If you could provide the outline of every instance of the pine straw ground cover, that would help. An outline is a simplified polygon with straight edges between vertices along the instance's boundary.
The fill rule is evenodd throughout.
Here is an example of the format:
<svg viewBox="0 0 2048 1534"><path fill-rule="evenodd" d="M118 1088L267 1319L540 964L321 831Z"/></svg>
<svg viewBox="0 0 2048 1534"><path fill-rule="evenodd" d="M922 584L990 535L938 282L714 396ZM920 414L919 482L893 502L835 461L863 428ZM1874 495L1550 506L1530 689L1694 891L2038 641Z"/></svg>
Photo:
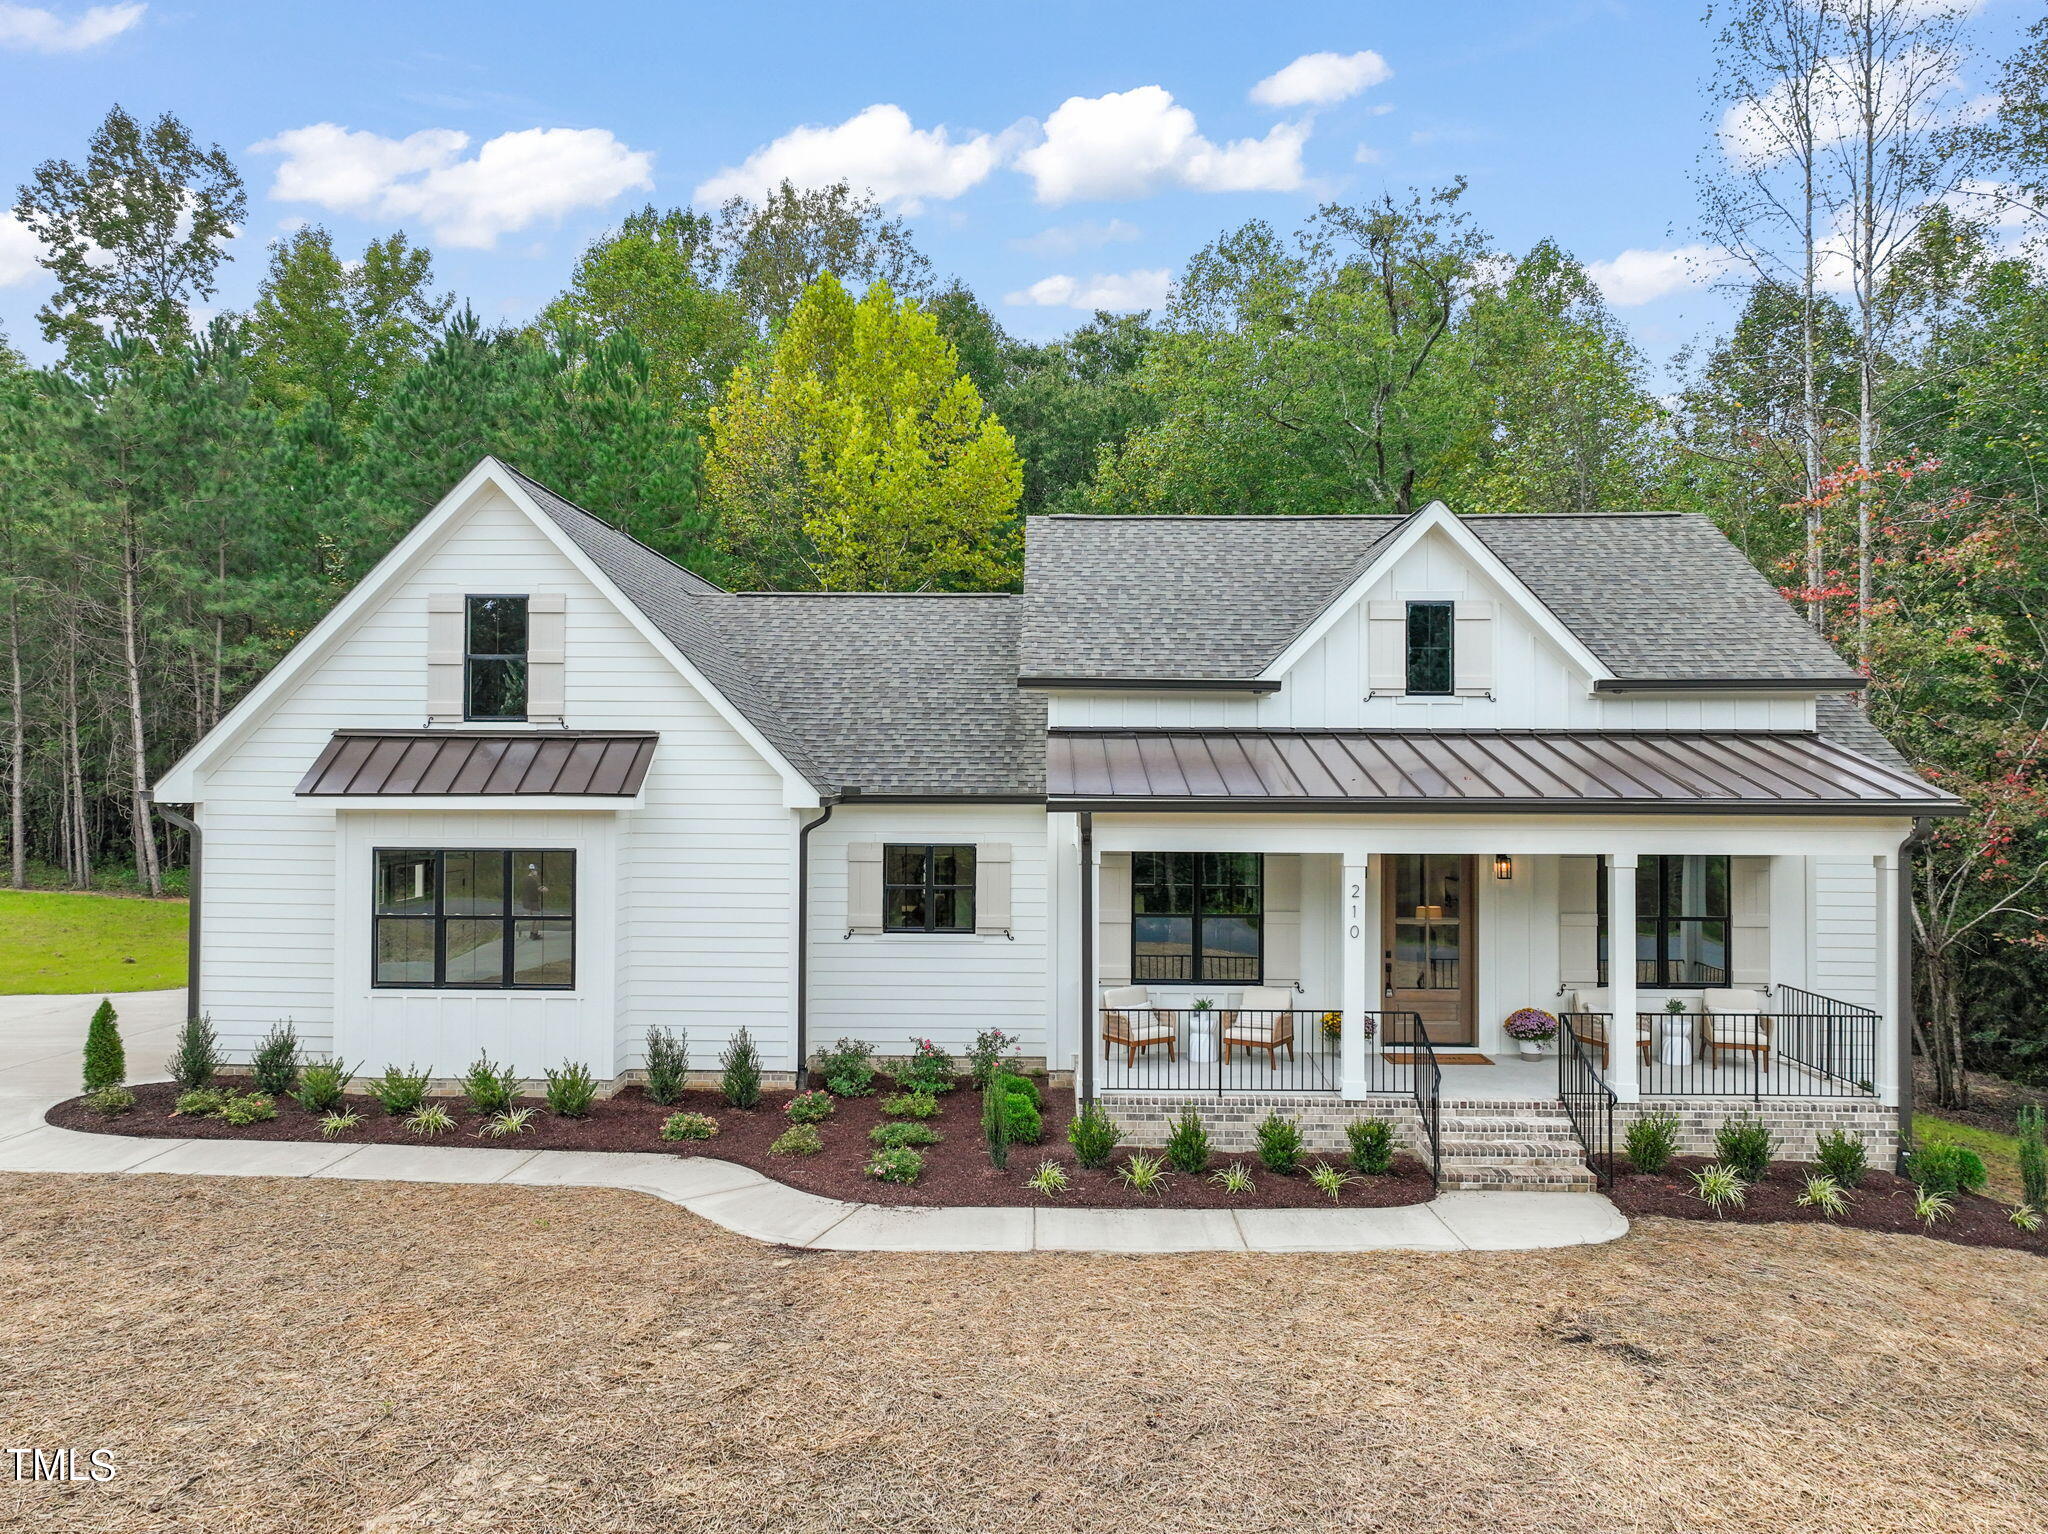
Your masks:
<svg viewBox="0 0 2048 1534"><path fill-rule="evenodd" d="M1827 1228L1646 1221L1619 1244L1538 1254L1198 1256L800 1254L751 1242L629 1192L269 1180L0 1176L0 1436L6 1444L112 1449L119 1479L74 1487L0 1485L5 1526L70 1531L462 1530L632 1531L1298 1531L2007 1530L2048 1526L2048 1290L2035 1257Z"/></svg>

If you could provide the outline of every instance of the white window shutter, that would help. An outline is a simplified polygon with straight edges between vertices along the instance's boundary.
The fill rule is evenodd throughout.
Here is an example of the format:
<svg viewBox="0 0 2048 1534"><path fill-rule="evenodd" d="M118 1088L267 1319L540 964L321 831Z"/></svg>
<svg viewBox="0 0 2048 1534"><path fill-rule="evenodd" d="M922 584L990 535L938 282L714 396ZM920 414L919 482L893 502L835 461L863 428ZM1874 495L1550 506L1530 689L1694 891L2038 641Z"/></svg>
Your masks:
<svg viewBox="0 0 2048 1534"><path fill-rule="evenodd" d="M527 719L536 724L559 725L565 722L565 673L566 595L560 592L538 592L528 596Z"/></svg>
<svg viewBox="0 0 2048 1534"><path fill-rule="evenodd" d="M1264 983L1269 986L1292 986L1301 980L1302 923L1301 860L1298 855L1274 855L1263 857L1263 915Z"/></svg>
<svg viewBox="0 0 2048 1534"><path fill-rule="evenodd" d="M1561 986L1598 987L1598 888L1602 870L1600 859L1592 856L1565 856L1559 858L1559 966Z"/></svg>
<svg viewBox="0 0 2048 1534"><path fill-rule="evenodd" d="M433 593L428 596L427 673L427 712L429 724L461 723L466 715L463 694L465 597L460 593Z"/></svg>
<svg viewBox="0 0 2048 1534"><path fill-rule="evenodd" d="M1766 856L1734 856L1730 858L1730 984L1738 986L1762 986L1772 984L1770 937L1770 858Z"/></svg>
<svg viewBox="0 0 2048 1534"><path fill-rule="evenodd" d="M1130 854L1104 852L1100 858L1100 885L1097 964L1099 983L1105 987L1131 984L1132 966L1132 875Z"/></svg>
<svg viewBox="0 0 2048 1534"><path fill-rule="evenodd" d="M1458 696L1490 696L1494 685L1493 630L1494 604L1489 601L1458 600L1454 610L1454 689Z"/></svg>
<svg viewBox="0 0 2048 1534"><path fill-rule="evenodd" d="M1399 695L1406 691L1406 604L1398 601L1373 601L1367 607L1367 658L1369 695Z"/></svg>
<svg viewBox="0 0 2048 1534"><path fill-rule="evenodd" d="M883 929L883 843L857 842L847 845L847 927L850 934L880 934Z"/></svg>
<svg viewBox="0 0 2048 1534"><path fill-rule="evenodd" d="M980 843L976 847L975 897L975 931L979 934L1012 935L1012 850L1009 844Z"/></svg>

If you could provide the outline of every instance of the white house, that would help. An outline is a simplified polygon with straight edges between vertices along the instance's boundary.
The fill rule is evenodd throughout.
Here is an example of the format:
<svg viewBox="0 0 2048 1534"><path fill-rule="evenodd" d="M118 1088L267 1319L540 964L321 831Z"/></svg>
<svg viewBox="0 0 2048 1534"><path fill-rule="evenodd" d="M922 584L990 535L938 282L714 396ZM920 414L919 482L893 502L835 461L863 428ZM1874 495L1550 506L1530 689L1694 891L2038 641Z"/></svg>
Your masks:
<svg viewBox="0 0 2048 1534"><path fill-rule="evenodd" d="M699 1069L744 1025L780 1073L842 1035L899 1055L924 1036L959 1052L994 1026L1146 1134L1180 1102L1202 1103L1225 1140L1277 1104L1326 1137L1361 1111L1392 1111L1467 1185L1580 1183L1618 1118L1670 1106L1695 1138L1736 1107L1763 1112L1794 1146L1835 1125L1890 1148L1908 1092L1903 876L1916 825L1960 807L1909 770L1858 709L1860 681L1707 521L1685 515L1320 517L1046 517L1031 521L1023 595L725 593L495 460L486 459L154 789L200 828L196 997L234 1053L288 1017L309 1045L371 1068L412 1062L451 1077L484 1052L530 1076L566 1058L615 1078L637 1069L650 1025L685 1031ZM1565 1016L1571 1028L1535 1065L1521 1060L1505 1019L1528 1007ZM1634 910L1635 963L1609 965L1611 913Z"/></svg>

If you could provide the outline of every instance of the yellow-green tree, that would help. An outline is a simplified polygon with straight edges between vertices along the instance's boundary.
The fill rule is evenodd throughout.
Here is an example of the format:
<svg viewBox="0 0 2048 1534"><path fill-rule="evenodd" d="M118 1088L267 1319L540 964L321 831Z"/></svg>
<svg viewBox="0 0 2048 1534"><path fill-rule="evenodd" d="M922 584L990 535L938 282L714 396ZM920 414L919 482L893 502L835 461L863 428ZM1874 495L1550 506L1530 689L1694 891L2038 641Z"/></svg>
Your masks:
<svg viewBox="0 0 2048 1534"><path fill-rule="evenodd" d="M711 413L711 447L706 463L706 493L718 512L721 545L732 581L752 587L841 590L991 589L1013 584L1017 572L1015 509L1022 492L1022 464L1011 436L989 413L932 316L877 281L857 302L829 273L808 285L762 365L736 368Z"/></svg>

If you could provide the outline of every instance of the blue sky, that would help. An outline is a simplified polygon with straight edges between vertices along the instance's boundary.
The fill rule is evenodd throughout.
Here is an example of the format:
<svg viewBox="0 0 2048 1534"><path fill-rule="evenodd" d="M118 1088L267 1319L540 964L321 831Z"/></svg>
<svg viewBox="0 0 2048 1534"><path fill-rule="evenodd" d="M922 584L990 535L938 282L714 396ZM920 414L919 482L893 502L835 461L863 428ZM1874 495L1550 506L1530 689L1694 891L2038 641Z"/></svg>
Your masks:
<svg viewBox="0 0 2048 1534"><path fill-rule="evenodd" d="M833 170L891 189L941 273L964 277L1014 332L1043 337L1072 327L1096 301L1135 306L1209 238L1254 217L1291 229L1320 202L1469 177L1468 208L1512 252L1549 234L1595 267L1649 354L1661 359L1723 315L1725 298L1689 284L1672 252L1696 241L1689 174L1709 132L1701 85L1710 57L1699 5L1670 0L1452 0L1335 4L689 4L384 3L0 3L0 177L12 188L44 157L77 158L109 103L143 116L169 110L234 154L251 189L249 221L216 302L245 305L261 273L264 243L300 219L326 223L347 248L400 226L435 250L438 277L492 319L524 319L562 287L578 249L640 202L683 205L782 171L827 178ZM46 356L32 316L46 285L20 228L0 221L0 331L37 359ZM2004 53L2037 6L1987 0L1975 30L1990 55Z"/></svg>

